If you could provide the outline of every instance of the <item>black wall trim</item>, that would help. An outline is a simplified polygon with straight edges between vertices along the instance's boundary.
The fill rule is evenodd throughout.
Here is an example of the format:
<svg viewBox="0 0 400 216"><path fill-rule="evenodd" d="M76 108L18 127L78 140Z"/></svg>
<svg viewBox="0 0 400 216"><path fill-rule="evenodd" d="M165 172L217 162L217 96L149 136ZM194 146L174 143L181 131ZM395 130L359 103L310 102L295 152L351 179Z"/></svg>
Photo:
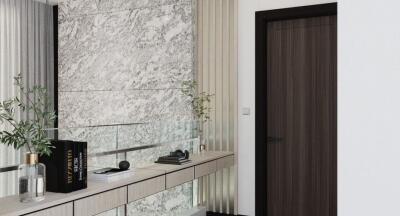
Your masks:
<svg viewBox="0 0 400 216"><path fill-rule="evenodd" d="M256 158L256 198L256 216L263 216L267 215L267 185L266 187L267 177L266 166L267 160L266 156L267 146L267 117L266 113L267 107L266 93L267 91L267 61L267 23L272 21L313 17L337 15L337 3L331 3L327 4L324 4L298 7L256 12L256 75L255 73L256 81L255 91L256 99L256 110L255 114L256 140L255 152Z"/></svg>
<svg viewBox="0 0 400 216"><path fill-rule="evenodd" d="M56 116L55 122L54 123L54 127L58 129L58 6L56 5L54 6L53 7L53 28L54 56L54 109ZM55 138L59 138L57 136L59 131L55 131Z"/></svg>

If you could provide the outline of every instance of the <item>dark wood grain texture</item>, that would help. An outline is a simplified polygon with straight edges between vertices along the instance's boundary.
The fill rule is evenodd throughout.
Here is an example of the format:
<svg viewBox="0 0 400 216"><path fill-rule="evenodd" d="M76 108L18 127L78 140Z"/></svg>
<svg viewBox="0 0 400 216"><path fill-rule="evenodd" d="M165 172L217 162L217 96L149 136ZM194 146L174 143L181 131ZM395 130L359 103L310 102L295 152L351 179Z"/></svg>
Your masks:
<svg viewBox="0 0 400 216"><path fill-rule="evenodd" d="M267 112L267 173L267 211L269 216L332 216L337 215L336 204L337 171L336 167L337 143L336 96L337 92L337 47L336 16L324 16L318 17L268 22L267 31L267 71L266 96Z"/></svg>

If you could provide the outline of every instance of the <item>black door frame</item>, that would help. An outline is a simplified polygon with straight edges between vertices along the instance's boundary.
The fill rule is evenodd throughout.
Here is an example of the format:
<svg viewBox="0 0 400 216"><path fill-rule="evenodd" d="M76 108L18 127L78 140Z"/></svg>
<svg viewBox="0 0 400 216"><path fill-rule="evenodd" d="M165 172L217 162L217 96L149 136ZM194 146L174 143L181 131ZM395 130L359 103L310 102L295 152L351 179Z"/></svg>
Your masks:
<svg viewBox="0 0 400 216"><path fill-rule="evenodd" d="M267 160L266 156L267 146L267 112L266 114L267 106L266 92L267 90L267 60L267 23L273 21L313 17L337 15L337 3L329 3L327 4L323 4L290 8L256 12L256 75L255 73L256 81L255 91L256 99L255 125L256 131L256 144L255 149L256 163L255 167L256 171L256 196L255 211L257 216L263 216L267 215L267 177L266 166Z"/></svg>

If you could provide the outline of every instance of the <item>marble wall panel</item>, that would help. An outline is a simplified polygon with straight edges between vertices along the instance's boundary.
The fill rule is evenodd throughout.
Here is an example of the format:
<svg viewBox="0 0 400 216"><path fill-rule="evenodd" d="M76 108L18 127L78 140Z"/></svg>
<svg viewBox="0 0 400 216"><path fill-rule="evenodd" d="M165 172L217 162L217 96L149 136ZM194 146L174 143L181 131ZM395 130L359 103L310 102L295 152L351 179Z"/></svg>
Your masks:
<svg viewBox="0 0 400 216"><path fill-rule="evenodd" d="M90 171L104 168L109 167L118 167L119 162L120 162L119 158L115 155L105 155L107 156L95 157L88 157L88 171Z"/></svg>
<svg viewBox="0 0 400 216"><path fill-rule="evenodd" d="M66 127L75 127L101 125L112 124L148 122L168 119L178 115L191 115L191 108L189 98L183 95L179 89L170 89L166 90L149 90L127 91L99 91L77 92L59 92L59 125L61 128Z"/></svg>
<svg viewBox="0 0 400 216"><path fill-rule="evenodd" d="M118 148L128 148L134 146L139 146L159 143L164 144L178 140L189 140L197 136L195 129L196 127L196 122L192 121L191 116L187 116L187 121L159 121L143 124L118 126Z"/></svg>
<svg viewBox="0 0 400 216"><path fill-rule="evenodd" d="M159 156L167 155L170 152L174 151L178 149L187 150L191 152L192 153L197 150L199 146L199 142L196 140L192 141L178 142L173 142L163 145L159 147L137 151L129 152L127 154L127 158L126 158L130 163L132 167L140 168L145 167L152 164L153 163L157 160Z"/></svg>
<svg viewBox="0 0 400 216"><path fill-rule="evenodd" d="M128 204L127 209L127 216L136 216L138 215L143 216L172 216L181 215L180 213L193 207L192 195L193 183L185 183L185 184L178 186L151 196L145 198Z"/></svg>
<svg viewBox="0 0 400 216"><path fill-rule="evenodd" d="M58 138L63 140L67 140L82 141L87 142L88 149L88 153L91 154L105 152L115 150L117 149L117 126L108 126L106 127L94 127L72 128L60 128L58 131ZM88 169L89 171L106 167L115 167L118 163L116 155L108 155L100 157L93 157L89 155L88 160Z"/></svg>
<svg viewBox="0 0 400 216"><path fill-rule="evenodd" d="M193 137L193 128L190 123L193 119L192 110L188 98L182 95L180 90L182 81L194 79L195 69L195 0L62 0L59 6L59 127L69 129L59 133L61 138L88 141L89 153L93 153L154 143L169 142L161 147L127 153L127 158L133 167L142 167L154 162L158 157L180 148L192 151L198 148L198 142L182 141L173 141ZM176 215L181 211L192 207L192 183L188 183L135 202L129 205L127 215ZM114 166L122 159L120 154L88 158L89 169ZM149 124L126 126L87 128L78 128L84 126L94 126L133 122L143 122ZM109 211L105 215L116 215L116 211Z"/></svg>
<svg viewBox="0 0 400 216"><path fill-rule="evenodd" d="M63 128L59 129L58 133L59 139L67 139L77 141L83 141L88 142L88 149L90 149L90 153L98 153L108 151L115 150L117 146L117 126L111 126L109 127L96 127L74 128Z"/></svg>
<svg viewBox="0 0 400 216"><path fill-rule="evenodd" d="M168 5L174 5L191 4L192 0L83 0L59 0L60 8L59 18L62 19L66 17L70 17L83 16L101 13L106 13L126 10L130 9L134 9L147 8Z"/></svg>
<svg viewBox="0 0 400 216"><path fill-rule="evenodd" d="M193 17L191 5L168 5L154 8L145 8L112 13L106 13L75 18L67 18L59 23L61 35L60 34L59 69L59 90L65 91L110 90L141 89L179 88L182 81L193 79Z"/></svg>

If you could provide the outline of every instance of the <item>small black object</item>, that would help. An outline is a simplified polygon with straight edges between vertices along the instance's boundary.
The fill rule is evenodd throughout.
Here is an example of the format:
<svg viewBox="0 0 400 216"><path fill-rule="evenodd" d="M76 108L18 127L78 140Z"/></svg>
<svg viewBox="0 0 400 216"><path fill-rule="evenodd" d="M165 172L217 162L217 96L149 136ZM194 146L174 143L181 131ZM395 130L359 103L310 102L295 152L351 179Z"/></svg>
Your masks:
<svg viewBox="0 0 400 216"><path fill-rule="evenodd" d="M102 174L113 173L122 172L128 170L130 166L130 163L127 161L121 161L119 164L119 168L106 168L93 172L96 174Z"/></svg>
<svg viewBox="0 0 400 216"><path fill-rule="evenodd" d="M104 168L96 171L94 171L94 174L104 174L113 173L117 173L122 172L127 170L122 170L118 168Z"/></svg>
<svg viewBox="0 0 400 216"><path fill-rule="evenodd" d="M185 159L189 159L190 153L188 150L185 150Z"/></svg>
<svg viewBox="0 0 400 216"><path fill-rule="evenodd" d="M122 171L128 170L130 166L130 163L127 161L121 161L119 164L119 169Z"/></svg>
<svg viewBox="0 0 400 216"><path fill-rule="evenodd" d="M168 156L172 157L176 157L180 158L185 157L185 153L181 150L177 150L174 152L170 152L170 155Z"/></svg>
<svg viewBox="0 0 400 216"><path fill-rule="evenodd" d="M189 158L190 154L186 149L184 153L182 150L177 150L173 152L170 152L170 154L166 156L159 157L156 163L170 164L174 164L179 165L190 162Z"/></svg>

